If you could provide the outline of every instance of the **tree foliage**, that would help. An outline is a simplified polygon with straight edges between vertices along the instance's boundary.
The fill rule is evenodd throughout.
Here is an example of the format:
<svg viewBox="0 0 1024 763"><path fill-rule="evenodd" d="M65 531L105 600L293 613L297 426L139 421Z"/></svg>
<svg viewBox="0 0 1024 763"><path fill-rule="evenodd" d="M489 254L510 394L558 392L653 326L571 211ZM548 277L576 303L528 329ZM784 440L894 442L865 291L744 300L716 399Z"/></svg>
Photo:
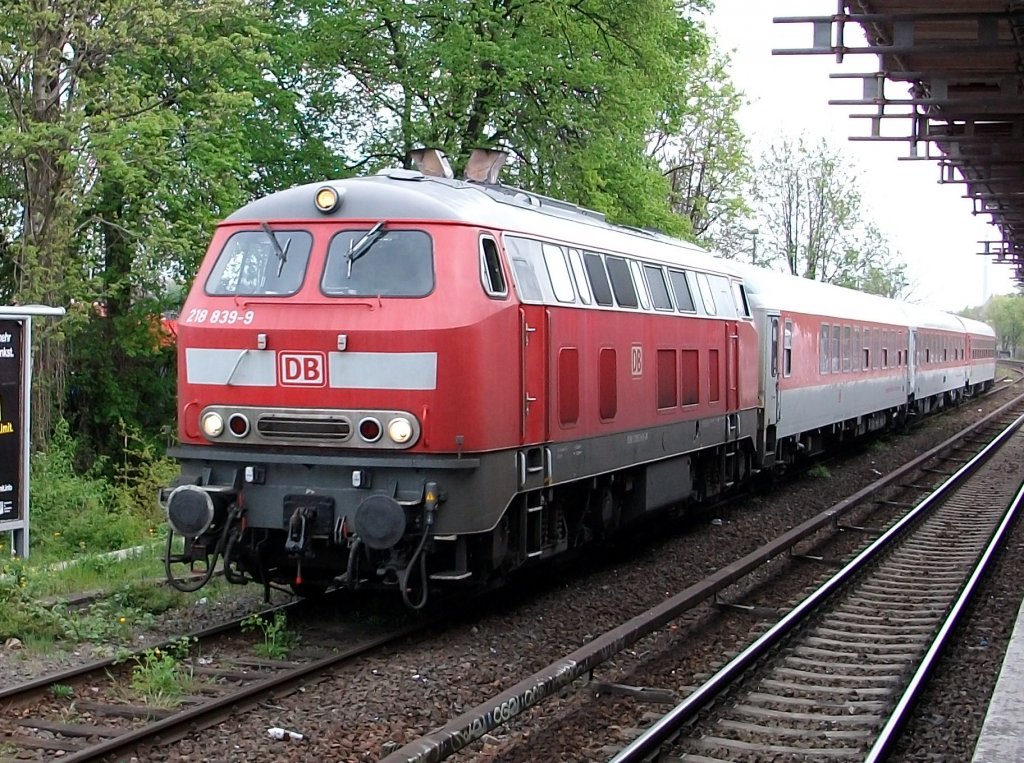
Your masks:
<svg viewBox="0 0 1024 763"><path fill-rule="evenodd" d="M35 372L34 433L38 443L62 416L72 420L76 441L92 453L116 453L126 432L145 432L153 440L173 419L174 353L158 335L159 316L175 307L197 269L214 222L255 195L327 177L342 177L407 162L410 148L426 145L444 149L459 172L472 147L505 147L513 156L502 180L603 211L615 221L707 238L709 229L739 206L742 142L733 117L738 104L699 16L710 0L582 0L568 4L554 0L417 0L162 0L11 0L0 17L0 301L41 302L68 307L68 318L39 325ZM661 162L671 157L671 186Z"/></svg>
<svg viewBox="0 0 1024 763"><path fill-rule="evenodd" d="M653 151L663 168L670 185L670 203L674 212L687 220L693 236L711 249L732 254L736 245L730 234L743 226L739 222L749 216L750 208L744 197L750 178L750 167L747 155L747 141L735 117L742 103L742 95L731 82L727 74L728 58L712 49L704 59L696 59L688 72L687 98L674 118L667 120L666 130L656 133Z"/></svg>
<svg viewBox="0 0 1024 763"><path fill-rule="evenodd" d="M758 163L752 194L757 208L759 237L763 255L768 261L781 264L793 275L851 287L891 297L904 296L909 286L906 267L892 251L879 230L863 220L861 195L852 169L841 154L823 139L813 144L802 136L795 140L784 138L770 147Z"/></svg>
<svg viewBox="0 0 1024 763"><path fill-rule="evenodd" d="M1001 295L993 296L984 306L982 318L991 324L999 339L999 346L1001 350L1009 352L1012 357L1018 357L1018 352L1024 342L1024 296L1017 295Z"/></svg>

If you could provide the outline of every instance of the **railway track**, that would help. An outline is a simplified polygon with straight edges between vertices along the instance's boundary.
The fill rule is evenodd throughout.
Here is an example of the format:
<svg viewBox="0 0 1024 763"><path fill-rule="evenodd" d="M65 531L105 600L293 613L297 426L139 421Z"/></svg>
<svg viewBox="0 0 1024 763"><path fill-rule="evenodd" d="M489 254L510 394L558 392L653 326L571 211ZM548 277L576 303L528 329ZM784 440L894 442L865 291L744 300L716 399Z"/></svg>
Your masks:
<svg viewBox="0 0 1024 763"><path fill-rule="evenodd" d="M198 728L205 728L274 694L290 690L346 662L354 661L429 625L430 620L406 618L395 623L307 623L302 626L302 641L283 658L260 657L259 643L266 643L266 632L247 616L143 650L46 676L0 692L0 761L48 760L83 761L116 759L117 754L153 743L164 744ZM187 680L187 692L172 702L145 701L131 688L133 671L140 665L148 667L167 655L174 655L161 669L178 669ZM307 602L299 601L266 611L262 616L268 623L278 616L304 617ZM339 644L338 648L314 647L310 644Z"/></svg>
<svg viewBox="0 0 1024 763"><path fill-rule="evenodd" d="M748 648L732 660L613 759L613 763L654 760L711 761L807 760L824 761L875 761L883 759L893 742L908 710L1014 515L1023 495L1017 468L1024 455L1024 435L1019 430L1024 417L1015 421L994 445L956 472L917 507Z"/></svg>
<svg viewBox="0 0 1024 763"><path fill-rule="evenodd" d="M665 697L685 696L688 687L665 687L658 690L593 682L593 674L597 668L644 637L659 630L702 603L716 599L720 593L752 573L761 571L766 563L783 555L819 558L802 549L831 546L845 539L853 548L865 546L862 538L896 522L960 468L986 443L1024 410L1024 396L1018 396L989 416L865 488L680 593L613 630L593 638L586 645L441 726L385 756L385 763L442 760L553 696L562 695L571 688L604 695L629 695L641 703L665 701ZM1001 469L1004 476L1016 469Z"/></svg>

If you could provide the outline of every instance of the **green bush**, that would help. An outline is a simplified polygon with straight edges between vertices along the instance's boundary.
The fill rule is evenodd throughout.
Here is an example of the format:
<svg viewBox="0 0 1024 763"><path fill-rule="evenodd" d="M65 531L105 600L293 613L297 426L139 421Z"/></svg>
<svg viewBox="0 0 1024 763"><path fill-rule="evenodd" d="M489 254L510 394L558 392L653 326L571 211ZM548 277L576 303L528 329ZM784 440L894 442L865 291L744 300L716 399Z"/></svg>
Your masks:
<svg viewBox="0 0 1024 763"><path fill-rule="evenodd" d="M77 474L74 465L76 444L70 433L66 422L62 421L56 426L47 451L35 454L31 461L30 539L32 552L46 559L67 559L85 552L99 552L119 549L141 543L156 520L155 489L150 494L150 506L135 505L137 486L126 479L123 485L112 485L97 475L95 469Z"/></svg>

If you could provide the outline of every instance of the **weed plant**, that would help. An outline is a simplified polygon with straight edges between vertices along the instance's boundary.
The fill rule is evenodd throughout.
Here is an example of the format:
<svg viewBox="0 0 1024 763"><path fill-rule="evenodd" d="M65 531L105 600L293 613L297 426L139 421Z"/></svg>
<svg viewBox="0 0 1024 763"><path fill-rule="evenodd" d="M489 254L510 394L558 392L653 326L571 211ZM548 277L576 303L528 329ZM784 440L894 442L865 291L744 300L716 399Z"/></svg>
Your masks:
<svg viewBox="0 0 1024 763"><path fill-rule="evenodd" d="M258 631L263 634L263 641L255 645L254 649L257 654L268 659L284 659L295 645L297 638L296 633L288 628L285 613L277 611L271 619L256 613L245 618L241 625L243 632Z"/></svg>
<svg viewBox="0 0 1024 763"><path fill-rule="evenodd" d="M191 665L187 661L190 648L196 639L182 638L163 648L155 647L131 658L133 662L130 684L131 689L149 705L167 708L177 706L191 685L193 677Z"/></svg>

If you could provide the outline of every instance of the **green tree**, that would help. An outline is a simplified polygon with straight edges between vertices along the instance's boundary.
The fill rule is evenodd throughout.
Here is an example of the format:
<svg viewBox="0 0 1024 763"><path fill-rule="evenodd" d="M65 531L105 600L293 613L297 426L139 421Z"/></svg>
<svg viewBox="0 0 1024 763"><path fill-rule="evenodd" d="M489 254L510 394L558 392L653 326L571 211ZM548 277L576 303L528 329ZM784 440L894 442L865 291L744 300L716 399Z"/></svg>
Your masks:
<svg viewBox="0 0 1024 763"><path fill-rule="evenodd" d="M742 236L749 226L745 223L751 212L743 194L750 181L750 165L747 153L747 141L737 121L737 114L742 104L742 95L729 80L727 57L712 49L704 60L694 55L687 72L689 97L679 105L674 132L657 132L653 151L670 182L670 203L674 212L687 220L692 234L698 241L730 258L737 254L736 235Z"/></svg>
<svg viewBox="0 0 1024 763"><path fill-rule="evenodd" d="M1024 340L1024 297L1017 295L998 295L990 298L984 309L984 318L993 328L999 337L1000 349L1009 352L1013 358L1017 356L1018 350Z"/></svg>
<svg viewBox="0 0 1024 763"><path fill-rule="evenodd" d="M514 155L505 176L522 186L598 209L623 222L680 229L680 222L667 210L667 184L647 149L647 137L685 93L681 90L687 60L703 54L708 41L701 25L687 18L688 11L706 6L705 0L647 0L626 4L612 0L591 0L568 4L552 0L470 0L458 4L439 0L404 3L382 0L324 0L308 10L308 36L318 43L310 52L310 68L344 90L345 151L362 170L406 161L409 150L422 144L444 149L458 172L473 147L507 147Z"/></svg>
<svg viewBox="0 0 1024 763"><path fill-rule="evenodd" d="M757 211L759 236L764 257L771 262L782 264L791 274L815 280L842 285L892 297L903 296L910 285L905 266L876 227L865 222L862 215L862 200L853 170L840 152L834 149L823 139L812 145L803 135L795 140L785 138L768 149L758 164L752 192Z"/></svg>
<svg viewBox="0 0 1024 763"><path fill-rule="evenodd" d="M129 391L133 378L144 384L143 365L166 366L166 358L151 330L168 282L192 277L214 219L244 200L251 185L251 126L258 113L257 92L275 86L263 76L267 19L255 15L261 8L243 0L170 0L157 4L134 0L15 0L0 18L0 85L5 106L0 112L0 154L14 171L0 183L0 225L11 264L0 274L12 299L63 305L95 305L95 309L73 309L71 317L46 329L35 355L34 435L37 442L48 434L51 422L62 415L70 373L77 393L90 385L88 406L78 406L77 416L95 416L109 427L163 402L165 416L171 409L169 386ZM13 227L9 222L11 208L19 213Z"/></svg>

